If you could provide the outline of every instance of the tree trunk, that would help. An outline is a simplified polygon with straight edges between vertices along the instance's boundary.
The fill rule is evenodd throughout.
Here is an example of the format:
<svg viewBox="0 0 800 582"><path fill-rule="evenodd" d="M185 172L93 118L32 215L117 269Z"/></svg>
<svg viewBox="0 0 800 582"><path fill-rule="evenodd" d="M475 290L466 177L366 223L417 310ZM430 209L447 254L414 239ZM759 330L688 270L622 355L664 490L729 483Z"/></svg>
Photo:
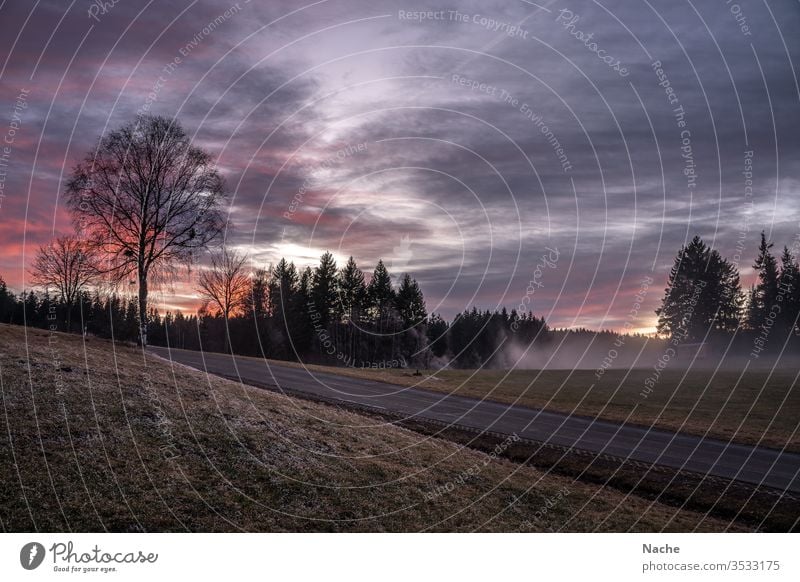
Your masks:
<svg viewBox="0 0 800 582"><path fill-rule="evenodd" d="M138 294L139 312L140 334L140 343L143 347L147 347L147 302L148 292L147 273L140 269L139 276L139 285Z"/></svg>
<svg viewBox="0 0 800 582"><path fill-rule="evenodd" d="M230 328L229 311L225 309L224 314L225 340L224 352L233 354L232 345L230 334Z"/></svg>

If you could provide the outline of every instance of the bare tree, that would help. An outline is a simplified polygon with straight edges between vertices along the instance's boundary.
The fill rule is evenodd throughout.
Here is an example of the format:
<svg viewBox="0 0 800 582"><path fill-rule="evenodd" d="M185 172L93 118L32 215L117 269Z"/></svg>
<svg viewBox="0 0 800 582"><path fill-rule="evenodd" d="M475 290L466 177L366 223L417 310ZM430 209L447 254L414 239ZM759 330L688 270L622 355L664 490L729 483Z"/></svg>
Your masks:
<svg viewBox="0 0 800 582"><path fill-rule="evenodd" d="M192 145L184 130L176 121L160 117L144 116L103 137L96 151L75 168L67 187L68 203L78 230L86 230L95 248L101 250L105 260L105 272L118 282L135 273L137 278L141 343L146 346L148 282L153 274L181 263L190 264L198 250L205 248L220 235L223 225L221 206L225 194L223 180L214 167L210 154Z"/></svg>
<svg viewBox="0 0 800 582"><path fill-rule="evenodd" d="M48 288L55 288L59 295L61 301L66 307L66 317L67 331L71 331L71 320L72 308L80 292L89 286L97 276L97 255L94 248L74 236L61 236L47 244L40 246L36 253L31 269L34 284Z"/></svg>
<svg viewBox="0 0 800 582"><path fill-rule="evenodd" d="M246 272L246 256L233 251L224 250L220 253L212 255L210 268L202 271L199 276L199 292L204 300L203 308L208 309L210 305L212 313L216 313L222 315L225 321L227 347L230 347L230 336L228 329L230 317L244 310L250 289L250 280Z"/></svg>

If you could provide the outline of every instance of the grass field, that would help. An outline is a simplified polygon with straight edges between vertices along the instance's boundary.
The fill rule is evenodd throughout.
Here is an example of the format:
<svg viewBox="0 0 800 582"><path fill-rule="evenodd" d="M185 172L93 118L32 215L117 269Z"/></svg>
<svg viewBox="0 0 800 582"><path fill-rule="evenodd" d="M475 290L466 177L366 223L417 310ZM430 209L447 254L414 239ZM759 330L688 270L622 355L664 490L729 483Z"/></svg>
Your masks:
<svg viewBox="0 0 800 582"><path fill-rule="evenodd" d="M478 370L423 370L420 377L405 369L328 368L323 366L308 366L313 369L460 395L557 411L641 424L740 442L800 451L800 387L797 370L760 371L726 371L665 369L647 397L641 396L646 381L654 372L648 369L606 370L598 381L593 370Z"/></svg>
<svg viewBox="0 0 800 582"><path fill-rule="evenodd" d="M4 325L0 327L0 526L3 531L469 531L473 530L514 531L741 530L738 525L685 510L490 457L485 454L337 408L294 399L175 366L137 350L93 338L86 343L79 337Z"/></svg>

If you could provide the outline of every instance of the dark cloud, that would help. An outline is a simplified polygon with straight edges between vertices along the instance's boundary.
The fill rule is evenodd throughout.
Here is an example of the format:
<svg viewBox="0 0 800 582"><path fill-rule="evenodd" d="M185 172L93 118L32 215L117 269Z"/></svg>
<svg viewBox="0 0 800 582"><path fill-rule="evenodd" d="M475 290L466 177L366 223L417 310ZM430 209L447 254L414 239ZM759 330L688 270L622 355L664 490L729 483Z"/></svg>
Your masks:
<svg viewBox="0 0 800 582"><path fill-rule="evenodd" d="M366 269L381 258L418 276L432 303L448 315L471 304L517 306L546 246L561 254L532 303L556 325L619 326L642 277L653 274L659 289L678 246L697 232L730 256L744 242L743 270L753 259L758 232L764 228L780 246L798 233L797 175L800 170L800 94L794 66L800 59L796 31L800 18L796 3L741 0L737 16L726 3L540 2L458 2L458 18L452 5L364 1L324 2L305 8L289 2L140 2L124 0L90 19L91 1L78 1L68 10L61 2L5 3L0 11L0 54L9 56L0 75L0 118L10 120L20 90L30 91L7 171L0 219L4 225L0 271L14 287L22 283L21 249L47 240L51 231L70 228L59 194L70 168L95 144L98 135L129 120L144 107L155 113L178 116L200 145L215 153L232 191L230 244L247 246L260 266L288 252L301 264L326 248L357 257ZM752 150L755 186L752 200L744 196L744 152ZM687 129L696 184L688 180L681 131ZM658 60L678 100L671 104L652 66ZM421 22L400 13L435 10L443 17ZM624 76L597 56L595 48L627 70ZM679 127L674 107L683 106L685 127ZM661 295L651 290L646 305L654 308ZM640 322L643 329L653 325L650 314Z"/></svg>

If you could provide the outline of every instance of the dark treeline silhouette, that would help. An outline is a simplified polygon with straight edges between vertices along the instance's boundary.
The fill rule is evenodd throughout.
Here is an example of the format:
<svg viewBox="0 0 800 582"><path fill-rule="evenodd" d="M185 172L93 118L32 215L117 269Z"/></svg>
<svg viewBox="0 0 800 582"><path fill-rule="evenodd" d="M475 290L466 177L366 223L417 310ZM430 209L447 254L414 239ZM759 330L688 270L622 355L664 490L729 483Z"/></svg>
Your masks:
<svg viewBox="0 0 800 582"><path fill-rule="evenodd" d="M200 310L199 335L203 350L224 350L227 336L233 352L246 355L265 355L271 358L357 367L410 367L423 368L448 364L460 367L496 365L501 361L496 348L513 333L522 341L530 342L546 327L544 321L529 314L469 310L457 315L450 324L437 314L428 315L423 293L417 281L407 273L395 284L381 259L368 279L351 256L343 268L338 268L332 255L325 252L317 266L299 271L293 263L282 258L272 269L255 271L238 301L234 297L232 315L226 318L218 306L224 302L209 302L210 310ZM234 281L236 274L228 268L228 276L217 279ZM235 285L217 285L221 288L234 289ZM183 326L192 324L185 319Z"/></svg>
<svg viewBox="0 0 800 582"><path fill-rule="evenodd" d="M668 337L674 344L703 342L711 346L730 345L737 352L748 352L753 358L788 350L791 354L800 344L800 321L800 271L796 258L788 247L784 247L780 261L772 254L773 245L762 232L757 256L753 266L758 279L746 295L742 290L737 266L707 246L698 235L679 250L669 275L667 288L658 311L658 332Z"/></svg>
<svg viewBox="0 0 800 582"><path fill-rule="evenodd" d="M223 250L199 276L199 290L204 302L196 315L167 312L164 316L151 306L145 318L140 318L138 297L103 294L80 285L74 293L65 293L66 284L56 284L56 294L28 291L17 296L0 280L0 321L133 342L141 340L141 319L145 319L149 343L183 349L218 351L283 360L356 367L398 367L423 368L451 366L460 368L526 366L591 366L593 361L622 346L615 333L586 330L550 331L544 319L503 309L498 311L467 309L448 321L437 314L428 314L422 290L416 280L406 273L395 282L381 260L367 277L352 257L339 269L331 253L325 253L316 266L301 270L283 258L272 268L245 272L245 257ZM753 267L759 277L747 294L742 291L737 268L697 237L679 249L658 311L658 331L672 346L686 348L701 344L755 359L763 355L795 353L800 345L800 269L791 250L785 247L779 259L772 254L772 246L763 235ZM616 364L627 362L620 349ZM625 341L626 348L632 349L640 343ZM560 352L551 357L557 343Z"/></svg>
<svg viewBox="0 0 800 582"><path fill-rule="evenodd" d="M428 315L422 291L416 279L405 273L396 284L381 260L368 279L352 258L339 270L331 253L325 253L317 266L299 271L293 263L282 258L272 269L260 269L243 278L241 257L223 252L200 277L204 302L196 316L168 312L163 316L152 306L146 316L148 344L184 349L218 351L283 360L357 367L425 367L449 365L458 367L499 366L505 365L504 345L510 340L530 345L534 340L543 339L547 329L544 319L514 311L465 310L449 322L436 314ZM28 292L17 297L0 282L0 321L85 334L131 342L140 340L139 299L80 291L70 305L56 294Z"/></svg>
<svg viewBox="0 0 800 582"><path fill-rule="evenodd" d="M48 293L39 293L29 291L18 296L10 292L2 278L0 278L0 322L48 329L62 332L85 333L100 337L125 341L137 341L139 334L139 316L137 299L131 297L122 297L115 293L104 295L82 291L70 302ZM151 329L157 332L164 322L152 308L148 314ZM180 320L197 319L185 317L179 313Z"/></svg>
<svg viewBox="0 0 800 582"><path fill-rule="evenodd" d="M548 329L544 318L538 318L529 313L520 315L515 311L508 312L504 307L500 312L482 311L474 308L470 311L465 311L457 315L447 329L446 353L451 354L454 366L464 368L474 368L482 366L505 368L513 364L512 353L508 348L512 346L530 346L533 342L544 343L548 340Z"/></svg>

